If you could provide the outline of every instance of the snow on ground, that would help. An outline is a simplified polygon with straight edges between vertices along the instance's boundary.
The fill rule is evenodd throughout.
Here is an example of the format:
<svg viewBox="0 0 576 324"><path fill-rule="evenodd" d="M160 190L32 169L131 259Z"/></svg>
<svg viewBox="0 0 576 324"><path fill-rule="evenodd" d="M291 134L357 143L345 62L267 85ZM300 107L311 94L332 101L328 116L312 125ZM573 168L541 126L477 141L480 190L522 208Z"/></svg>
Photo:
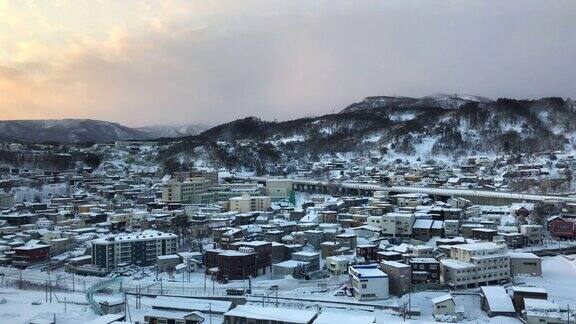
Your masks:
<svg viewBox="0 0 576 324"><path fill-rule="evenodd" d="M67 293L56 292L59 302L53 295L52 303L46 301L46 295L44 291L26 291L10 288L0 288L0 298L5 298L7 302L0 304L0 323L28 324L31 319L53 319L56 315L56 323L83 324L97 317L87 304L83 293ZM66 297L66 308L64 304L64 297ZM33 302L39 305L32 305Z"/></svg>
<svg viewBox="0 0 576 324"><path fill-rule="evenodd" d="M570 304L572 308L576 303L576 261L563 256L556 256L542 258L542 277L530 277L524 276L515 278L516 284L522 284L527 286L540 287L545 288L549 295L548 299L554 302L562 308Z"/></svg>
<svg viewBox="0 0 576 324"><path fill-rule="evenodd" d="M407 112L399 112L395 113L391 113L388 115L389 119L395 122L399 122L408 121L413 119L417 116L416 115L415 113Z"/></svg>
<svg viewBox="0 0 576 324"><path fill-rule="evenodd" d="M347 281L347 275L328 279L328 291L321 289L320 280L301 281L292 278L274 279L267 275L256 278L252 283L253 296L249 298L249 304L260 305L264 302L267 307L274 307L276 303L273 296L265 300L261 297L267 294L271 286L278 286L279 307L341 313L354 316L375 316L378 323L398 323L404 320L392 309L376 309L376 306L397 306L410 302L412 308L420 311L421 315L405 321L412 323L434 323L432 298L447 294L447 290L416 292L399 298L393 297L387 300L364 303L357 303L353 298L344 296L334 296L334 292ZM0 299L5 298L7 303L0 304L0 319L9 319L9 323L26 323L35 318L52 318L56 313L56 318L62 322L74 324L84 323L96 317L87 304L83 292L56 292L58 300L54 297L52 303L47 302L44 290L20 290L10 287L0 287ZM542 263L543 277L520 276L515 278L513 285L541 287L548 291L550 300L562 307L576 305L576 286L571 283L576 282L576 261L568 256L544 257ZM204 276L202 272L193 272L189 282L182 282L183 276L176 275L171 281L165 273L160 275L164 284L155 281L155 276L148 276L141 280L135 280L129 276L123 283L124 288L140 286L145 287L152 285L157 290L161 285L165 294L182 295L203 294ZM458 308L464 309L465 317L463 323L520 323L517 319L505 317L490 318L480 309L480 299L477 289L455 291L453 295ZM142 309L135 309L135 298L128 296L129 306L132 321L142 321L145 314L150 310L152 298L142 298ZM46 278L47 274L38 270L27 270L23 272L23 278L43 282ZM213 283L218 292L231 287L248 287L248 281L234 281L227 284ZM72 278L59 270L52 274L52 278L59 276L59 282L70 287ZM84 286L81 280L86 280L91 285L106 278L80 278L76 277L76 290L83 290ZM18 269L0 268L7 279L14 280L19 274ZM117 292L110 295L98 295L119 298L123 296ZM215 316L212 323L221 323L223 318ZM207 290L212 290L212 282L208 279ZM64 312L64 297L68 301Z"/></svg>

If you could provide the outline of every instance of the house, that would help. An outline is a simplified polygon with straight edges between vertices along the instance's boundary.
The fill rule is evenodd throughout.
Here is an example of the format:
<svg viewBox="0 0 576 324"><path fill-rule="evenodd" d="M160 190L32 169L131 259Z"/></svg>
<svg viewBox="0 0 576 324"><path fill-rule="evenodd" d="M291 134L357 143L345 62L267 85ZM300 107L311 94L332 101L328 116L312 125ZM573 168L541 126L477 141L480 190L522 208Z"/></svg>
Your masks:
<svg viewBox="0 0 576 324"><path fill-rule="evenodd" d="M311 324L317 318L318 314L314 311L296 309L292 309L272 307L264 307L252 305L240 305L224 314L224 324L250 323L267 324L283 323L286 324Z"/></svg>
<svg viewBox="0 0 576 324"><path fill-rule="evenodd" d="M482 308L490 317L499 316L516 316L516 312L514 306L510 297L506 291L502 286L482 286L481 289L482 304Z"/></svg>
<svg viewBox="0 0 576 324"><path fill-rule="evenodd" d="M459 235L460 221L458 220L445 220L443 224L444 224L444 230L443 232L445 237L455 237Z"/></svg>
<svg viewBox="0 0 576 324"><path fill-rule="evenodd" d="M445 315L451 316L456 315L456 305L454 300L451 294L447 294L432 299L432 303L434 304L434 310L433 312L434 316L447 316Z"/></svg>
<svg viewBox="0 0 576 324"><path fill-rule="evenodd" d="M494 229L485 228L479 227L481 228L473 228L472 231L472 236L474 239L486 241L492 241L494 237L495 236L496 236L498 231Z"/></svg>
<svg viewBox="0 0 576 324"><path fill-rule="evenodd" d="M157 256L157 264L156 268L157 268L159 272L167 272L175 269L175 266L182 262L181 261L180 257L176 254L173 254L169 255L161 255Z"/></svg>
<svg viewBox="0 0 576 324"><path fill-rule="evenodd" d="M357 241L357 235L353 234L343 233L344 234L340 234L336 235L335 240L339 243L341 247L346 247L352 250L356 249Z"/></svg>
<svg viewBox="0 0 576 324"><path fill-rule="evenodd" d="M416 239L424 241L428 241L430 239L432 231L431 229L434 222L433 220L429 219L416 219L412 228L413 232L412 236Z"/></svg>
<svg viewBox="0 0 576 324"><path fill-rule="evenodd" d="M543 232L542 225L530 225L526 224L520 226L520 233L524 236L526 237L528 243L533 244L541 244L543 239Z"/></svg>
<svg viewBox="0 0 576 324"><path fill-rule="evenodd" d="M305 269L308 268L309 263L308 262L293 260L288 260L278 263L274 264L272 268L272 273L274 278L282 278L289 275L295 278L302 278L304 275Z"/></svg>
<svg viewBox="0 0 576 324"><path fill-rule="evenodd" d="M352 314L341 312L335 312L323 310L314 321L314 324L328 324L343 323L366 324L371 324L376 322L376 318L373 316L356 314Z"/></svg>
<svg viewBox="0 0 576 324"><path fill-rule="evenodd" d="M432 258L411 258L408 262L411 268L412 278L412 284L420 284L439 283L440 279L440 264L436 259Z"/></svg>
<svg viewBox="0 0 576 324"><path fill-rule="evenodd" d="M440 220L434 220L431 229L431 236L436 237L443 237L444 235L444 221Z"/></svg>
<svg viewBox="0 0 576 324"><path fill-rule="evenodd" d="M538 276L542 276L541 258L533 253L509 253L510 259L510 272L512 276L520 274L524 274Z"/></svg>
<svg viewBox="0 0 576 324"><path fill-rule="evenodd" d="M187 313L194 312L200 312L204 314L222 315L234 306L230 301L202 299L179 297L157 296L152 302L151 306L154 310L173 311L178 311Z"/></svg>
<svg viewBox="0 0 576 324"><path fill-rule="evenodd" d="M325 265L327 269L330 273L332 275L340 275L347 274L348 272L348 267L351 262L352 258L352 256L329 256L331 257L327 257L325 261Z"/></svg>
<svg viewBox="0 0 576 324"><path fill-rule="evenodd" d="M387 261L398 261L402 260L402 254L398 252L390 251L381 251L377 252L377 260L378 262Z"/></svg>
<svg viewBox="0 0 576 324"><path fill-rule="evenodd" d="M311 252L302 251L298 252L292 253L292 260L298 261L305 262L308 264L306 269L308 272L312 272L320 270L320 254L316 252Z"/></svg>
<svg viewBox="0 0 576 324"><path fill-rule="evenodd" d="M201 313L195 312L188 313L186 312L164 311L155 310L151 310L144 315L144 319L145 323L150 324L172 323L175 324L198 324L204 322L205 320Z"/></svg>
<svg viewBox="0 0 576 324"><path fill-rule="evenodd" d="M525 246L526 245L527 237L520 233L498 233L498 236L502 238L508 247L513 248L520 248Z"/></svg>
<svg viewBox="0 0 576 324"><path fill-rule="evenodd" d="M377 256L378 248L376 245L369 244L365 244L363 245L357 245L356 248L356 255L359 257L363 257L366 262L375 261L377 260Z"/></svg>
<svg viewBox="0 0 576 324"><path fill-rule="evenodd" d="M378 265L358 265L349 267L349 273L354 293L355 299L359 301L378 300L389 298L389 283L388 276L378 268Z"/></svg>
<svg viewBox="0 0 576 324"><path fill-rule="evenodd" d="M527 324L537 324L568 323L569 316L566 312L561 312L559 306L550 301L543 299L539 299L525 298L524 301L525 308L522 312L522 316Z"/></svg>
<svg viewBox="0 0 576 324"><path fill-rule="evenodd" d="M332 241L321 242L321 257L325 259L330 256L337 255L336 250L337 250L341 247L340 243Z"/></svg>
<svg viewBox="0 0 576 324"><path fill-rule="evenodd" d="M537 299L541 299L545 300L548 298L548 294L544 288L534 287L524 287L514 286L511 287L513 303L517 313L521 313L524 309L524 301L526 298Z"/></svg>
<svg viewBox="0 0 576 324"><path fill-rule="evenodd" d="M383 272L387 274L389 279L389 290L390 294L394 295L399 297L411 291L412 289L412 278L411 267L406 264L394 261L382 261L380 264L380 268Z"/></svg>

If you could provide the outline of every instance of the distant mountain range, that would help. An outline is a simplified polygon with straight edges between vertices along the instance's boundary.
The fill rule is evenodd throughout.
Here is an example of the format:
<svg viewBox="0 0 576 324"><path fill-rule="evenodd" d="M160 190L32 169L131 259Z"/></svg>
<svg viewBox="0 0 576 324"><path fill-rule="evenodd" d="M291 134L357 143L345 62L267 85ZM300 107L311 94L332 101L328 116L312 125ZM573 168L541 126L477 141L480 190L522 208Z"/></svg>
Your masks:
<svg viewBox="0 0 576 324"><path fill-rule="evenodd" d="M137 140L152 139L166 137L177 137L195 135L209 127L202 125L167 125L132 128L111 122L87 119L63 119L61 120L22 120L0 121L0 141L33 142L33 143L56 142L68 143L83 142L108 142L120 140Z"/></svg>

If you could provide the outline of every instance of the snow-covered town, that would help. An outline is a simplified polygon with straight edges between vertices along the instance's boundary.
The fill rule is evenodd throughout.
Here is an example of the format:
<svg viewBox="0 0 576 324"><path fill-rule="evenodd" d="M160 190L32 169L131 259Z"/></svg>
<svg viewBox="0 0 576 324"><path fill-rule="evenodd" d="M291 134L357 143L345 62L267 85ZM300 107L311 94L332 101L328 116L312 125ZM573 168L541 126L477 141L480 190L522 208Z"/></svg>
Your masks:
<svg viewBox="0 0 576 324"><path fill-rule="evenodd" d="M372 153L370 157L326 156L315 162L303 163L283 175L258 175L249 171L210 168L203 160L187 166L190 170L166 172L167 166L159 166L154 158L168 143L125 141L68 148L66 157L83 156L63 171L43 170L37 162L34 168L1 167L0 260L0 315L11 323L329 323L445 322L566 323L576 320L576 258L576 196L558 193L572 187L570 174L576 167L574 156L564 152L510 157L464 157L457 163L447 161L399 160L391 161ZM12 144L3 149L38 156L56 150L51 146Z"/></svg>
<svg viewBox="0 0 576 324"><path fill-rule="evenodd" d="M360 0L0 0L0 324L386 324L391 323L576 324L576 0Z"/></svg>

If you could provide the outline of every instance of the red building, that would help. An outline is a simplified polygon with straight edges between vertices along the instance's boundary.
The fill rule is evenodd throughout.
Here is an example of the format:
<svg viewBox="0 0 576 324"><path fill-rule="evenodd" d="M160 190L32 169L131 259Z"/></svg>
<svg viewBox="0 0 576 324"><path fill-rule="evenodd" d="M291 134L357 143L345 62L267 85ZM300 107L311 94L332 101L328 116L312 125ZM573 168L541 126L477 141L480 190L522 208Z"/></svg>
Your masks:
<svg viewBox="0 0 576 324"><path fill-rule="evenodd" d="M42 244L36 244L34 245L26 245L13 248L14 254L12 258L12 265L18 267L26 267L34 263L47 260L50 254L50 246Z"/></svg>
<svg viewBox="0 0 576 324"><path fill-rule="evenodd" d="M204 251L204 262L206 269L206 274L214 275L218 281L241 280L257 276L256 261L256 253L241 248L240 251L232 250L223 250L217 249Z"/></svg>
<svg viewBox="0 0 576 324"><path fill-rule="evenodd" d="M377 261L378 257L378 254L379 250L377 246L368 244L369 245L360 245L356 246L356 255L364 258L366 262Z"/></svg>
<svg viewBox="0 0 576 324"><path fill-rule="evenodd" d="M573 220L568 220L558 216L554 216L548 220L548 229L552 236L556 238L563 239L574 239L576 236L576 224Z"/></svg>

